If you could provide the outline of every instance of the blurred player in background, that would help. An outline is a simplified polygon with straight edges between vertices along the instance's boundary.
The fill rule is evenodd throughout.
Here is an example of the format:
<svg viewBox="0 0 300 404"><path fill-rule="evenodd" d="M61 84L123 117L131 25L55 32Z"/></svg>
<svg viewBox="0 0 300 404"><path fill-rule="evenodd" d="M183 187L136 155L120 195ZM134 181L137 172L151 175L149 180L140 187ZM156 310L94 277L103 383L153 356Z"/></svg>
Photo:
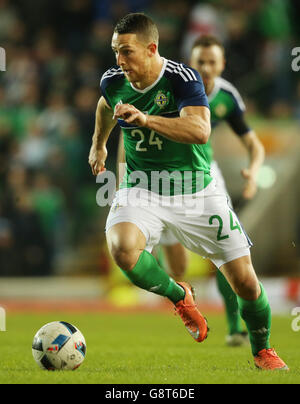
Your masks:
<svg viewBox="0 0 300 404"><path fill-rule="evenodd" d="M256 134L249 126L244 118L245 105L238 91L232 84L220 77L225 68L226 61L224 48L221 42L214 36L201 36L194 44L191 52L190 65L200 73L203 80L211 111L212 130L222 121L227 122L234 132L240 139L246 148L250 157L248 168L243 169L241 173L245 180L243 192L243 199L248 200L253 198L257 191L257 176L265 155L263 146ZM221 271L217 271L216 277L218 289L222 296L225 305L228 327L228 334L225 342L230 346L238 346L248 342L247 333L243 332L238 306L237 298ZM187 253L182 245L172 235L170 231L165 231L160 242L164 245L165 254L174 274L181 279L186 270L188 261ZM217 182L217 186L225 192L232 207L231 199L227 191L225 181L217 163L213 158L213 151L210 139L206 145L211 165L211 173Z"/></svg>
<svg viewBox="0 0 300 404"><path fill-rule="evenodd" d="M228 123L234 132L240 139L248 151L249 157L249 167L242 170L241 174L245 180L243 192L243 199L248 200L253 198L257 191L256 179L260 168L264 160L264 147L255 133L246 122L244 117L245 107L243 100L237 90L232 84L220 77L225 67L225 51L223 45L216 37L204 35L195 41L191 52L190 65L200 73L204 84L211 111L211 125L213 130L220 122L224 121ZM241 319L238 308L237 297L220 270L216 274L218 288L223 298L226 312L228 327L228 334L225 342L230 346L238 346L249 343L247 332L243 332ZM159 243L163 246L168 265L175 279L182 281L188 265L188 255L186 249L178 241L170 230L165 230ZM213 158L213 151L210 139L205 145L211 166L211 174L216 179L217 185L227 196L230 206L232 206L231 199L227 191L225 181L217 163ZM125 157L122 137L120 137L118 156L118 163L125 162Z"/></svg>
<svg viewBox="0 0 300 404"><path fill-rule="evenodd" d="M227 203L226 195L219 190L210 174L210 165L205 146L210 136L210 111L202 80L197 71L182 64L162 58L158 51L159 36L157 28L151 19L143 14L128 14L116 25L112 40L112 47L118 63L104 74L101 81L102 96L97 106L95 130L88 161L95 176L104 172L107 155L107 140L117 121L123 129L127 168L127 177L117 193L107 219L106 234L109 250L116 263L132 283L138 287L167 298L173 303L187 330L196 342L201 342L206 339L208 331L207 322L196 306L191 286L183 282L175 282L160 266L151 252L154 245L158 244L163 230L170 227L178 239L186 247L209 259L221 270L237 296L239 309L248 329L255 366L267 370L288 370L287 366L270 346L271 310L264 287L258 280L251 261L250 251L251 243L240 225L236 215ZM166 197L160 188L157 193L152 190L152 175L156 172L174 173L174 170L182 174L175 178L169 193ZM198 209L194 209L187 214L187 202L201 202L203 209L201 215ZM189 192L185 192L186 184L182 182L182 176L186 172L192 173ZM143 179L138 188L130 176L143 172ZM139 191L131 194L132 187ZM200 172L202 181L197 181ZM154 202L155 208L151 205L150 201ZM181 204L173 203L179 200Z"/></svg>

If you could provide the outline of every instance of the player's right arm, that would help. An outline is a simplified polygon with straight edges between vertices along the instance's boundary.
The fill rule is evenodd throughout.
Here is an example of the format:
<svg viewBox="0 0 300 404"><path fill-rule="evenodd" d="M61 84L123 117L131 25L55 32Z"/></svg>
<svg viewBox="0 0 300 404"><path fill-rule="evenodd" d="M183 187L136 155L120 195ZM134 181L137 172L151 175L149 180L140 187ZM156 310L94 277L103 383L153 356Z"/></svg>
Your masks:
<svg viewBox="0 0 300 404"><path fill-rule="evenodd" d="M113 119L113 111L106 101L104 97L101 97L97 105L95 121L95 128L92 140L92 145L90 150L89 159L89 163L91 167L93 174L97 175L104 171L105 171L105 163L107 156L107 152L106 145L110 134L117 122Z"/></svg>

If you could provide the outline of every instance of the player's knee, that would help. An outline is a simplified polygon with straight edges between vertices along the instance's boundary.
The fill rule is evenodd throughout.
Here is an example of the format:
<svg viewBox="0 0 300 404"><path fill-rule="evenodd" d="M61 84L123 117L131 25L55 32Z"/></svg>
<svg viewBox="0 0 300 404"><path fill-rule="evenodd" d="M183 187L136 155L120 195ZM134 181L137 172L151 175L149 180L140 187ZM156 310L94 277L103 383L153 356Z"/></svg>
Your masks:
<svg viewBox="0 0 300 404"><path fill-rule="evenodd" d="M135 231L135 228L131 226L119 226L117 225L110 229L107 236L108 247L112 256L119 267L125 271L129 271L133 269L137 262L140 254L145 247L145 239L143 235L141 237L140 231Z"/></svg>
<svg viewBox="0 0 300 404"><path fill-rule="evenodd" d="M116 263L119 267L125 271L132 270L136 264L139 254L139 250L135 247L137 245L131 244L128 239L125 243L118 239L119 240L110 240L109 247L110 252Z"/></svg>
<svg viewBox="0 0 300 404"><path fill-rule="evenodd" d="M115 239L110 241L108 244L110 252L116 263L119 267L125 271L132 270L136 263L138 259L138 253L139 251L133 243L130 243L130 240Z"/></svg>
<svg viewBox="0 0 300 404"><path fill-rule="evenodd" d="M125 271L130 271L133 269L137 262L139 257L139 253L136 250L132 251L125 251L121 249L117 249L112 251L112 254L115 261L118 266Z"/></svg>
<svg viewBox="0 0 300 404"><path fill-rule="evenodd" d="M239 281L235 284L235 291L237 295L246 300L257 300L260 295L261 291L260 286L256 278L246 278Z"/></svg>

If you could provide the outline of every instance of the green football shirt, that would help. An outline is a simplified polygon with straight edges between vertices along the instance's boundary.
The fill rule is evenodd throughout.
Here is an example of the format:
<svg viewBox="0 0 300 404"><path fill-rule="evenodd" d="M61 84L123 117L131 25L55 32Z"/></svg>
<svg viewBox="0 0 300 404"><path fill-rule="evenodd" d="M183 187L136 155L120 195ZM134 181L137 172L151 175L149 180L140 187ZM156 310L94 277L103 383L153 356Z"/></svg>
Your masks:
<svg viewBox="0 0 300 404"><path fill-rule="evenodd" d="M160 134L149 129L130 125L119 118L118 122L123 131L125 154L127 169L125 177L120 187L139 187L148 189L163 195L189 194L200 191L211 182L209 156L204 145L179 143L168 139ZM113 110L118 103L134 105L139 110L150 115L156 115L170 118L179 116L181 109L187 106L202 106L209 107L202 80L197 71L183 64L164 59L163 67L157 80L150 86L142 90L137 89L126 78L122 70L117 66L110 69L104 74L101 80L101 88L102 94ZM170 180L170 190L163 186L165 180Z"/></svg>

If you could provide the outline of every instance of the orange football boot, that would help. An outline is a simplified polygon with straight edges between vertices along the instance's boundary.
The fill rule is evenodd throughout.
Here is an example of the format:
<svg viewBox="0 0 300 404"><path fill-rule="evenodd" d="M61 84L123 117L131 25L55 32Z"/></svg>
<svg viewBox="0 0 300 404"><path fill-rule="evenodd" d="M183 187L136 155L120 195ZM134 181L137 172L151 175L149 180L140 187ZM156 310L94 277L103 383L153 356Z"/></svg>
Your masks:
<svg viewBox="0 0 300 404"><path fill-rule="evenodd" d="M270 348L271 349L264 349L259 352L254 358L255 364L256 367L262 370L289 370L288 366L283 362L277 354L274 349Z"/></svg>
<svg viewBox="0 0 300 404"><path fill-rule="evenodd" d="M197 342L201 342L205 340L209 331L206 319L202 315L196 306L195 302L194 289L188 284L184 282L177 282L186 292L184 299L176 303L175 308L176 312L179 314L183 321L187 330L190 334Z"/></svg>

